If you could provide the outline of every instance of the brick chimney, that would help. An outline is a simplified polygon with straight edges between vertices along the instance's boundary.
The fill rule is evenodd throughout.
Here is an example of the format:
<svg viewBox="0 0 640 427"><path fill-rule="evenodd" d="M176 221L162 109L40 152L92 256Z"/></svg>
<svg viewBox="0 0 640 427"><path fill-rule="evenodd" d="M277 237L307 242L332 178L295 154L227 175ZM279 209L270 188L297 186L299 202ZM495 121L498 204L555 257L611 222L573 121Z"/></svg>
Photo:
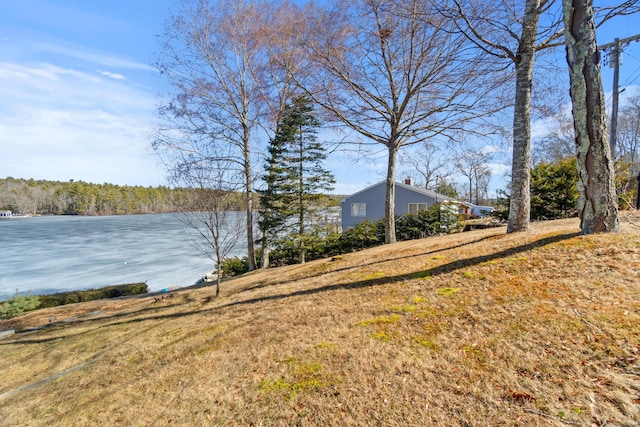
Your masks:
<svg viewBox="0 0 640 427"><path fill-rule="evenodd" d="M405 185L411 185L409 186L413 185L412 180L412 178L408 177L410 178L406 178L404 182Z"/></svg>

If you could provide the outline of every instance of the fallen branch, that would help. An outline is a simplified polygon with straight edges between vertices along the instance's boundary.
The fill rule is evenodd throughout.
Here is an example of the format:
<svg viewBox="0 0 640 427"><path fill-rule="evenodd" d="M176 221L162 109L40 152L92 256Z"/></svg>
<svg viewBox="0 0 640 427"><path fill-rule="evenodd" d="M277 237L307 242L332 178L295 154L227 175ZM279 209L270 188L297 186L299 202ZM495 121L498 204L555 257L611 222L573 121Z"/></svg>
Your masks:
<svg viewBox="0 0 640 427"><path fill-rule="evenodd" d="M589 326L593 328L600 333L603 333L603 331L598 327L587 320L582 316L576 308L574 308L574 311L577 317L583 322Z"/></svg>

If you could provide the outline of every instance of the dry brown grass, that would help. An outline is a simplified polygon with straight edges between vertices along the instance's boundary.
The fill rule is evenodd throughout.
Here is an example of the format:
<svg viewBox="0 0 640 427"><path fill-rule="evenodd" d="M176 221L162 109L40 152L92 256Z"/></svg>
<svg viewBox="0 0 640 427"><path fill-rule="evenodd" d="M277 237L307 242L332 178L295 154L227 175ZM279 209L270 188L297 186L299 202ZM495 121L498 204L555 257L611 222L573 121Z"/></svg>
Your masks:
<svg viewBox="0 0 640 427"><path fill-rule="evenodd" d="M579 236L577 219L535 224L531 232L506 235L504 229L491 229L389 245L326 260L254 273L223 283L221 298L212 300L210 287L177 291L172 298L156 301L151 297L88 303L29 313L12 324L19 329L45 323L50 319L78 316L78 320L0 340L2 376L0 387L0 425L102 425L331 426L539 426L556 425L637 426L640 422L640 230L626 222L620 234Z"/></svg>

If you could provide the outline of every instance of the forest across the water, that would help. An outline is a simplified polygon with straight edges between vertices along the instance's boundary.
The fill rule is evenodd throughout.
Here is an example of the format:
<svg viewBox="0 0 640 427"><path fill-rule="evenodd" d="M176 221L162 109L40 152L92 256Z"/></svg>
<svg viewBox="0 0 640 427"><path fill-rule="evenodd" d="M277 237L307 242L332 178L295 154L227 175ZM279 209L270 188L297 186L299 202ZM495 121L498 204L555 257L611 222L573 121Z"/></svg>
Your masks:
<svg viewBox="0 0 640 427"><path fill-rule="evenodd" d="M104 215L177 212L184 209L184 202L188 193L196 190L163 186L154 187L134 186L122 186L108 183L98 184L72 180L67 182L27 179L7 177L0 179L0 210L10 210L15 213L47 215ZM237 194L237 210L243 210L242 194Z"/></svg>

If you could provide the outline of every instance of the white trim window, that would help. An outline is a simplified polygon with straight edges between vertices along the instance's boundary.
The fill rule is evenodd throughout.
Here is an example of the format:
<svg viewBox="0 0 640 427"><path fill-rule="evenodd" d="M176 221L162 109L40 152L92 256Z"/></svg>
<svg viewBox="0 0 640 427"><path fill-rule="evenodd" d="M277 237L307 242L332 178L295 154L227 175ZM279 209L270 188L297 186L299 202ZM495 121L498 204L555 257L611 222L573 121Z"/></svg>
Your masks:
<svg viewBox="0 0 640 427"><path fill-rule="evenodd" d="M426 203L409 203L408 210L409 214L414 214L419 212L422 211L426 211L428 207Z"/></svg>
<svg viewBox="0 0 640 427"><path fill-rule="evenodd" d="M354 217L366 217L366 203L352 203L351 206L351 216Z"/></svg>

